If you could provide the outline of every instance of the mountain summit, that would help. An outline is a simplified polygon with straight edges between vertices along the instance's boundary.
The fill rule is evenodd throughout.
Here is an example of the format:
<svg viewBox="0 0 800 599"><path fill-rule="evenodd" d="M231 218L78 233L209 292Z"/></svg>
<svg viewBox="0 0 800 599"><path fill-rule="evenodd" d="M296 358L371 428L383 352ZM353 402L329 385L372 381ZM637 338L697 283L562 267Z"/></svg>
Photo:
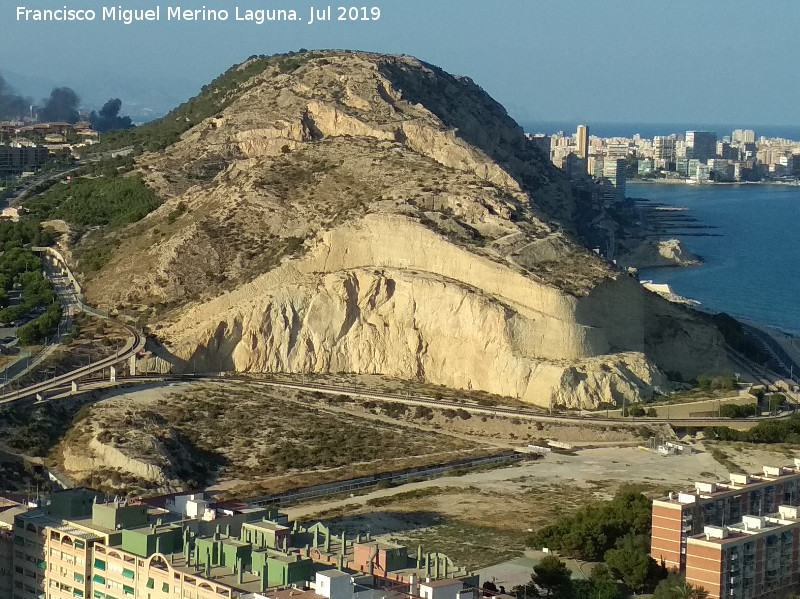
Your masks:
<svg viewBox="0 0 800 599"><path fill-rule="evenodd" d="M186 369L204 371L374 373L517 397L536 404L592 407L638 398L667 383L664 371L690 378L726 364L723 340L711 325L645 291L638 282L581 246L575 239L575 219L582 209L561 172L526 139L521 128L475 83L409 57L346 52L313 52L275 59L252 58L205 88L202 94L164 119L151 131L183 131L165 140L162 150L140 154L133 170L164 200L162 206L125 231L110 262L86 284L89 301L144 320Z"/></svg>

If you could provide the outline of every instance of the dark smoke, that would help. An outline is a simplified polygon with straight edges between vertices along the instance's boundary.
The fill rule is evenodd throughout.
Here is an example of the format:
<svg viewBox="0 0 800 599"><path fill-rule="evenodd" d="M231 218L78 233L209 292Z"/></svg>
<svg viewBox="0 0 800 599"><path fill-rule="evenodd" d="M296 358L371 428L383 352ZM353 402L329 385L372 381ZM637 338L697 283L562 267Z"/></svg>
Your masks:
<svg viewBox="0 0 800 599"><path fill-rule="evenodd" d="M31 104L31 99L18 95L7 83L1 75L0 77L0 120L18 120L29 113L29 108Z"/></svg>
<svg viewBox="0 0 800 599"><path fill-rule="evenodd" d="M121 99L115 98L107 101L98 113L93 111L90 117L90 121L93 129L101 133L114 130L131 129L133 125L130 117L118 117L122 104Z"/></svg>
<svg viewBox="0 0 800 599"><path fill-rule="evenodd" d="M52 90L49 98L44 101L44 105L39 114L39 120L45 122L59 122L76 123L79 119L78 107L80 100L78 96L71 88L65 87L57 87Z"/></svg>

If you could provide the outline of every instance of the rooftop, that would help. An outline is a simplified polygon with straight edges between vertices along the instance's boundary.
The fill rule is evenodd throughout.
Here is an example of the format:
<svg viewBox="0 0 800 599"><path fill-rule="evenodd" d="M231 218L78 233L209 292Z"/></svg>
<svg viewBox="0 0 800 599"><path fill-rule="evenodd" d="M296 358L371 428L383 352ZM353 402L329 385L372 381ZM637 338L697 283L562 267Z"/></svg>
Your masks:
<svg viewBox="0 0 800 599"><path fill-rule="evenodd" d="M763 466L763 474L746 475L742 474L731 474L729 482L696 482L694 489L676 493L671 493L667 496L655 500L662 503L677 504L693 503L698 499L711 499L737 493L747 489L765 485L778 481L795 478L800 479L800 459L796 459L793 467L781 467Z"/></svg>

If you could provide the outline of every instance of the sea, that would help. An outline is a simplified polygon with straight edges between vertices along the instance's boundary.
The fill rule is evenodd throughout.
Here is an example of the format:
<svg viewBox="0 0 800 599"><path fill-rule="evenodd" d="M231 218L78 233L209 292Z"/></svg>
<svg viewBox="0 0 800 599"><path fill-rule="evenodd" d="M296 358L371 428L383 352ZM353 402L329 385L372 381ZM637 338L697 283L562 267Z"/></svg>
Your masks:
<svg viewBox="0 0 800 599"><path fill-rule="evenodd" d="M668 206L688 208L687 214L709 229L684 229L685 234L669 235L682 239L687 249L700 256L704 262L702 266L648 269L640 271L640 279L669 284L674 293L698 301L706 309L725 312L733 316L776 328L791 334L800 335L800 187L757 184L696 186L692 185L640 184L629 182L626 195L633 198L642 198Z"/></svg>
<svg viewBox="0 0 800 599"><path fill-rule="evenodd" d="M520 123L526 133L534 134L539 133L550 135L562 131L567 134L573 134L581 123L589 127L589 135L605 138L616 137L632 138L638 133L643 139L651 139L655 136L668 136L672 134L684 134L688 131L709 131L716 132L718 140L725 136L730 136L735 129L747 129L755 131L756 139L762 136L769 138L780 138L794 140L800 140L800 126L786 125L762 125L742 123L738 124L686 123L673 124L647 123L581 122L576 121L537 121Z"/></svg>

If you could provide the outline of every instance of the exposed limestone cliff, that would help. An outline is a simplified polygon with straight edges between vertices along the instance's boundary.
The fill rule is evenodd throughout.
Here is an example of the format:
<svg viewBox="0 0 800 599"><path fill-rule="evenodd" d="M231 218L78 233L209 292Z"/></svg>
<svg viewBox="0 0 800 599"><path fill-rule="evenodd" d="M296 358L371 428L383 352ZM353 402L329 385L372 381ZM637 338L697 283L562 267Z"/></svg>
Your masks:
<svg viewBox="0 0 800 599"><path fill-rule="evenodd" d="M128 230L115 257L87 287L90 300L144 319L187 369L379 373L518 397L537 404L591 407L644 397L666 384L662 371L676 369L688 377L725 366L723 340L712 328L651 298L637 282L578 245L571 236L576 205L565 179L527 140L505 111L469 79L454 77L412 58L335 52L307 54L290 73L269 65L241 86L240 92L216 115L196 125L162 153L140 156L137 171L167 200L162 207Z"/></svg>

